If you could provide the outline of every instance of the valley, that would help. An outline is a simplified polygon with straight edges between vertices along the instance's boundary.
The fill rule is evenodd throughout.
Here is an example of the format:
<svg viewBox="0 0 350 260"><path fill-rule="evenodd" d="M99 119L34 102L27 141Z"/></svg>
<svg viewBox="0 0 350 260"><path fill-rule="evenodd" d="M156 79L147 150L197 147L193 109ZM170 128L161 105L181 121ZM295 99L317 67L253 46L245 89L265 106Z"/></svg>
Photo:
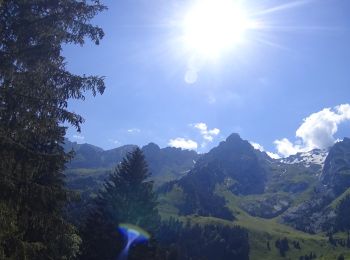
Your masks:
<svg viewBox="0 0 350 260"><path fill-rule="evenodd" d="M346 233L336 229L337 207L350 191L348 183L350 140L348 139L336 144L328 151L316 150L282 159L272 159L265 153L255 149L246 141L241 139L238 134L233 134L205 155L175 148L160 148L153 143L142 148L150 168L154 175L150 178L154 180L158 195L158 208L162 219L176 218L182 221L206 225L242 226L249 231L250 259L312 259L314 253L318 259L336 259L341 255L350 258L350 249L340 242L348 240ZM79 145L67 141L65 149L76 149L76 156L66 169L68 187L77 190L81 193L83 203L87 203L96 193L106 178L111 167L135 147L130 145L107 151L85 144ZM288 249L282 254L276 243L285 238L288 242ZM113 154L109 160L106 154ZM343 178L340 183L337 178ZM94 158L95 164L91 165Z"/></svg>

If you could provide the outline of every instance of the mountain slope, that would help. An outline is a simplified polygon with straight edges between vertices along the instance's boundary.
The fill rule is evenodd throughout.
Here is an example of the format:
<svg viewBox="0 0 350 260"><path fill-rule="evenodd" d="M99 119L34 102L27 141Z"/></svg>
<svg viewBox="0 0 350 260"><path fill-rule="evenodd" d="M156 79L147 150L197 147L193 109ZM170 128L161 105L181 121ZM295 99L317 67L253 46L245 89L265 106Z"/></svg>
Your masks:
<svg viewBox="0 0 350 260"><path fill-rule="evenodd" d="M259 160L254 149L248 141L242 140L238 134L232 134L225 141L221 143L206 154L202 156L196 165L197 168L210 165L215 165L220 168L223 179L218 181L232 182L230 188L235 194L247 194L262 193L264 190L266 175L264 170L259 163Z"/></svg>
<svg viewBox="0 0 350 260"><path fill-rule="evenodd" d="M264 190L266 175L264 169L260 166L258 157L249 142L242 140L237 134L233 134L224 141L220 143L218 147L214 148L206 154L201 157L190 172L180 180L169 183L160 188L160 192L164 194L172 194L175 190L179 190L182 194L182 198L180 202L176 202L180 215L186 215L195 214L203 216L212 216L230 220L234 219L233 214L225 206L225 199L215 192L217 185L223 185L234 194L242 194L242 195L262 193Z"/></svg>
<svg viewBox="0 0 350 260"><path fill-rule="evenodd" d="M175 217L181 220L199 224L238 225L248 229L250 235L251 259L283 259L275 244L283 239L289 242L289 249L286 253L286 259L304 259L312 253L317 253L317 259L337 259L341 253L350 258L350 251L343 246L346 235L342 233L332 234L332 241L324 234L331 232L336 214L336 208L341 198L349 192L348 172L350 164L350 139L345 139L331 148L328 155L326 151L316 150L291 156L280 160L272 159L264 153L254 149L247 141L241 139L238 134L233 134L206 154L199 155L194 152L171 148L160 149L156 144L151 143L142 148L155 179L164 184L158 188L159 200L159 210L163 218ZM68 169L68 179L78 176L75 181L70 181L69 185L77 185L76 189L81 191L83 196L90 196L101 184L106 176L106 168L73 168L80 164L71 163ZM81 163L89 157L90 165L106 167L113 165L112 158L121 158L133 145L106 151L92 145L75 145L81 158L74 163Z"/></svg>
<svg viewBox="0 0 350 260"><path fill-rule="evenodd" d="M338 142L331 148L328 156L325 163L321 178L322 179L322 183L328 186L333 190L336 195L339 195L345 191L350 185L350 138L345 138L342 142Z"/></svg>

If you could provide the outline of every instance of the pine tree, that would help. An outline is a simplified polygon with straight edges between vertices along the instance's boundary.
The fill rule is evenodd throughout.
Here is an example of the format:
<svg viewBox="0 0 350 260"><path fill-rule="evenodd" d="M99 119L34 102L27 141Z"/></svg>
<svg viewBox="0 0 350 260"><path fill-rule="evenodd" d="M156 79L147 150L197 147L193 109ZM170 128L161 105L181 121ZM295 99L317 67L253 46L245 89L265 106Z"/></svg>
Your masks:
<svg viewBox="0 0 350 260"><path fill-rule="evenodd" d="M350 195L348 194L342 199L336 209L336 228L337 230L346 231L350 231L350 217L349 219L350 213Z"/></svg>
<svg viewBox="0 0 350 260"><path fill-rule="evenodd" d="M153 182L146 179L150 176L144 156L138 147L133 152L129 153L110 175L103 188L100 192L96 201L96 208L91 212L86 224L82 231L83 245L83 253L80 259L115 259L120 252L123 246L123 240L117 231L119 223L126 223L138 226L155 235L160 222L160 219L157 208L157 197L153 190ZM145 255L142 259L147 259Z"/></svg>
<svg viewBox="0 0 350 260"><path fill-rule="evenodd" d="M346 231L347 233L347 237L346 244L344 241L344 246L346 245L349 249L350 247L350 220L349 215L350 217L350 196L348 193L340 202L336 209L336 215L335 224L336 230L342 231Z"/></svg>
<svg viewBox="0 0 350 260"><path fill-rule="evenodd" d="M66 154L62 147L66 130L65 125L72 125L79 131L84 118L68 110L68 99L84 99L84 92L90 90L95 95L104 91L105 86L102 78L94 76L76 76L65 69L65 58L61 55L63 43L84 44L84 39L89 38L97 44L103 36L103 30L88 23L96 14L105 9L97 0L90 3L84 0L58 0L54 1L42 0L7 0L0 2L0 259L70 259L77 254L80 239L74 227L65 221L62 215L62 209L69 198L69 194L64 187L64 166L70 155Z"/></svg>

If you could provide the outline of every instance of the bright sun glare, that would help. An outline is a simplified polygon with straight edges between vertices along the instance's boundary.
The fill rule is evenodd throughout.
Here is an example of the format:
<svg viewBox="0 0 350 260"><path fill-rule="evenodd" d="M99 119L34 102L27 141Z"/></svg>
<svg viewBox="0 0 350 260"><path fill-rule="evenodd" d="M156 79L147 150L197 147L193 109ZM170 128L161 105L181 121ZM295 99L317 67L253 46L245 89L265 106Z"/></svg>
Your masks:
<svg viewBox="0 0 350 260"><path fill-rule="evenodd" d="M223 52L228 50L244 40L245 32L253 26L253 22L248 17L246 12L237 0L197 0L186 15L184 21L184 45L191 51L193 51L199 55L206 58L216 57Z"/></svg>

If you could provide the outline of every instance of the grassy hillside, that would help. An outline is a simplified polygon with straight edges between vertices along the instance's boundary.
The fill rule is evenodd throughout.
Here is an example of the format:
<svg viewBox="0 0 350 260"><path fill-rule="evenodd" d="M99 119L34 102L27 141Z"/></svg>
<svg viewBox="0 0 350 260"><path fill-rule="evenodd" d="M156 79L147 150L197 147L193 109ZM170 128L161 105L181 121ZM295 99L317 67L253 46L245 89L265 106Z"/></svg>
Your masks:
<svg viewBox="0 0 350 260"><path fill-rule="evenodd" d="M350 188L349 188L345 191L330 204L330 208L331 206L334 210L335 209L341 200L345 198L349 193L350 195Z"/></svg>
<svg viewBox="0 0 350 260"><path fill-rule="evenodd" d="M299 259L300 256L307 255L311 252L315 252L317 256L317 259L336 259L341 254L350 258L350 249L332 246L328 241L328 238L323 234L311 235L294 229L285 225L278 223L278 218L266 219L251 216L237 206L238 202L241 199L229 192L221 191L221 194L227 199L227 205L232 211L236 213L237 220L234 224L239 225L248 229L250 234L251 256L251 260L266 259L276 260L279 259ZM286 253L286 257L281 257L275 245L275 240L284 238L285 237L290 241L299 241L300 243L301 249L295 249L291 243L289 243L290 250ZM267 250L267 241L270 241L271 250Z"/></svg>
<svg viewBox="0 0 350 260"><path fill-rule="evenodd" d="M216 188L216 193L224 197L227 202L227 206L234 214L236 218L234 222L212 217L204 217L196 215L183 216L179 216L177 206L183 199L183 193L180 187L176 186L168 193L159 196L159 209L163 219L165 219L171 216L176 217L184 221L189 221L200 224L210 224L227 225L231 226L238 225L249 230L250 254L250 259L255 260L259 260L263 259L267 260L294 259L298 260L300 256L308 255L312 252L316 254L317 258L326 260L337 259L342 253L346 259L350 259L350 249L339 246L335 247L330 244L325 234L319 234L313 235L299 231L278 222L278 218L265 219L251 216L239 207L240 201L247 198L234 195L230 192L221 187ZM286 253L286 257L281 257L278 248L275 247L275 240L287 238L289 243L289 249ZM293 241L300 243L300 249L293 247ZM335 234L335 238L345 238L345 234ZM270 251L267 246L268 241L270 245Z"/></svg>
<svg viewBox="0 0 350 260"><path fill-rule="evenodd" d="M337 259L341 255L350 260L350 249L342 245L347 238L346 234L338 233L332 234L336 242L330 243L328 236L324 233L332 230L332 224L334 220L334 211L340 200L350 193L350 188L341 193L335 199L332 189L320 181L321 166L317 164L309 166L302 163L290 164L269 158L264 154L253 149L248 142L243 140L237 135L232 135L225 141L195 162L194 158L198 155L170 148L160 149L156 144L150 144L143 148L151 166L150 171L158 173L152 176L158 193L159 204L158 208L163 219L173 217L199 225L212 224L233 226L237 225L247 229L249 233L250 255L251 260L272 259L294 259L298 260L315 259ZM108 168L102 167L93 169L67 169L69 187L82 193L82 197L87 201L103 183Z"/></svg>

